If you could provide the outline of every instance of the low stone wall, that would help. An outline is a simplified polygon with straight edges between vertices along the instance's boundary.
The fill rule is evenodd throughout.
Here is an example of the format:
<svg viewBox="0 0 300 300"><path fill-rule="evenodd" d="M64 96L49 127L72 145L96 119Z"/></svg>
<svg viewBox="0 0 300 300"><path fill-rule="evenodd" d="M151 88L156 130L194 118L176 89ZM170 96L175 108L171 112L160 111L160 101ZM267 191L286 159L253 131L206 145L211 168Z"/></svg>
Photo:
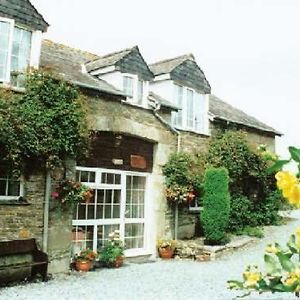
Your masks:
<svg viewBox="0 0 300 300"><path fill-rule="evenodd" d="M253 242L257 241L259 239L246 236L234 236L228 244L224 245L214 246L204 245L204 238L199 238L191 240L178 240L176 245L175 258L178 259L191 259L199 261L203 261L214 260L219 257L225 253L244 247Z"/></svg>

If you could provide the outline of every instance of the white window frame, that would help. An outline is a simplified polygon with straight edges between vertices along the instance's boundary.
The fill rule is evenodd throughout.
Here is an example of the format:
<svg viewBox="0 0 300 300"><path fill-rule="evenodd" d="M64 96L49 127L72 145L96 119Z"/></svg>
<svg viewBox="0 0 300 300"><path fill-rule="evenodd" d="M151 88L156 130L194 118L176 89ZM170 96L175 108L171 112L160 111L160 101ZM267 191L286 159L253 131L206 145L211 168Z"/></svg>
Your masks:
<svg viewBox="0 0 300 300"><path fill-rule="evenodd" d="M19 195L18 196L14 196L0 195L0 201L3 200L8 200L10 201L19 200L19 198L24 196L24 179L22 175L19 179L20 189ZM6 178L0 176L1 180L6 179L6 186L8 181L12 180L12 177L8 176L4 177Z"/></svg>
<svg viewBox="0 0 300 300"><path fill-rule="evenodd" d="M184 87L178 84L174 83L174 93L173 91L174 98L175 103L174 104L180 108L180 111L174 112L172 112L172 116L171 114L172 120L172 124L178 128L183 128L184 120L183 112L184 100ZM177 103L179 102L179 90L180 88L182 92L181 95L181 103ZM181 122L179 125L178 120L178 114L181 114Z"/></svg>
<svg viewBox="0 0 300 300"><path fill-rule="evenodd" d="M27 66L32 66L34 56L36 53L40 54L41 40L42 39L37 39L37 37L34 31L29 28L26 27L15 23L15 20L13 19L6 18L0 17L0 21L8 23L10 23L10 32L9 37L8 54L7 65L6 74L4 78L0 78L0 83L7 84L11 84L11 68L12 54L13 40L14 28L16 27L22 30L31 31L30 48L29 65ZM36 47L39 46L39 49L36 49L32 47ZM34 66L38 68L38 65ZM36 40L36 43L33 42Z"/></svg>
<svg viewBox="0 0 300 300"><path fill-rule="evenodd" d="M15 21L12 19L11 19L0 17L0 21L2 22L9 23L10 25L9 41L8 48L8 52L6 70L6 76L5 74L4 78L0 78L0 82L7 83L11 82L10 81L11 65L11 58L13 39L13 34L15 25Z"/></svg>
<svg viewBox="0 0 300 300"><path fill-rule="evenodd" d="M133 96L131 97L128 96L127 99L128 102L137 106L145 107L146 106L145 103L146 95L148 90L148 86L147 82L139 78L138 75L126 73L121 73L123 82L121 83L123 84L122 89L124 92L124 79L125 77L132 78L133 80ZM142 100L140 103L139 96L139 81L143 82L142 83L143 94L142 96Z"/></svg>
<svg viewBox="0 0 300 300"><path fill-rule="evenodd" d="M209 123L208 116L208 95L197 92L196 90L173 82L174 96L174 104L177 105L177 94L176 96L177 87L180 86L183 88L182 97L182 124L176 124L176 114L175 111L172 115L172 125L179 129L197 133L202 134L208 135L208 121ZM188 113L187 108L188 110L187 103L188 91L191 91L193 94L193 122L192 126L188 126L187 113ZM202 120L203 118L203 124L199 130L197 127L197 115L196 111L198 102L198 98L199 96L203 97L203 110L202 114L204 114Z"/></svg>
<svg viewBox="0 0 300 300"><path fill-rule="evenodd" d="M72 220L72 226L94 226L93 230L93 250L97 251L97 226L106 225L114 225L120 224L120 236L123 237L125 236L125 225L135 223L144 224L144 247L142 248L131 249L125 250L125 256L129 257L131 256L151 254L149 238L150 234L150 215L152 214L147 213L150 211L149 206L150 201L148 193L149 193L148 183L150 175L149 173L117 170L101 168L89 167L85 167L77 166L76 169L78 171L86 171L95 172L95 183L84 182L84 184L92 188L97 189L118 189L121 191L121 195L120 218L102 219L92 219ZM125 218L126 202L126 176L141 176L145 177L145 187L144 210L144 218ZM108 184L100 183L102 174L103 173L121 174L121 184Z"/></svg>

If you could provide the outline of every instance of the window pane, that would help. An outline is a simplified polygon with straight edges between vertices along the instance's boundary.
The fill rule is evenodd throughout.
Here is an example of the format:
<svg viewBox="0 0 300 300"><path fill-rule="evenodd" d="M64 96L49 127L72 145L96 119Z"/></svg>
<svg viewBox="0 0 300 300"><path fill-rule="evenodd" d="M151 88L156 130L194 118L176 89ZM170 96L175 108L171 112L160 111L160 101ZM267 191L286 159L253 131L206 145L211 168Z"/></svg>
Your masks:
<svg viewBox="0 0 300 300"><path fill-rule="evenodd" d="M9 40L10 28L11 24L7 22L0 21L0 81L2 81L5 79L7 71L8 56Z"/></svg>
<svg viewBox="0 0 300 300"><path fill-rule="evenodd" d="M8 196L19 196L20 194L20 182L18 181L13 180L9 180L8 183Z"/></svg>
<svg viewBox="0 0 300 300"><path fill-rule="evenodd" d="M139 248L143 248L144 244L144 224L125 224L125 243L126 249Z"/></svg>
<svg viewBox="0 0 300 300"><path fill-rule="evenodd" d="M126 76L124 76L123 79L123 89L126 95L131 98L133 97L133 78Z"/></svg>
<svg viewBox="0 0 300 300"><path fill-rule="evenodd" d="M26 30L15 27L14 29L13 38L12 58L14 58L16 62L12 66L11 70L14 71L24 71L29 65L30 56L31 38L31 32Z"/></svg>
<svg viewBox="0 0 300 300"><path fill-rule="evenodd" d="M194 126L194 114L193 116L194 110L194 95L193 91L188 89L187 92L187 109L186 113L187 119L187 127L189 128L193 128Z"/></svg>
<svg viewBox="0 0 300 300"><path fill-rule="evenodd" d="M0 195L5 196L6 194L6 182L7 184L6 180L0 179Z"/></svg>
<svg viewBox="0 0 300 300"><path fill-rule="evenodd" d="M195 100L196 100L195 107L195 129L199 132L205 133L205 121L207 118L205 108L205 100L204 95L200 94L196 94L197 96Z"/></svg>
<svg viewBox="0 0 300 300"><path fill-rule="evenodd" d="M183 87L178 85L175 85L175 105L179 107L180 108L182 108L183 100ZM173 115L174 125L176 125L180 127L182 127L182 110L177 111L179 112L173 112Z"/></svg>
<svg viewBox="0 0 300 300"><path fill-rule="evenodd" d="M138 83L138 103L141 104L143 103L143 81L139 80Z"/></svg>
<svg viewBox="0 0 300 300"><path fill-rule="evenodd" d="M1 174L0 181L0 196L12 196L19 197L20 195L20 182L18 179L10 177L5 176L5 174Z"/></svg>

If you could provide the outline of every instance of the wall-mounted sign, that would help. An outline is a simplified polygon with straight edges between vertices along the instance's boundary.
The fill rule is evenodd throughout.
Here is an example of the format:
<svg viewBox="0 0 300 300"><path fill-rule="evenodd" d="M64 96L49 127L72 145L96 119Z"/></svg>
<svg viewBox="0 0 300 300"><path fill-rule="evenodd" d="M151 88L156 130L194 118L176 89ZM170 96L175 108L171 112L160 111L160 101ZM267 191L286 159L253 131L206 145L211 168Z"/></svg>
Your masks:
<svg viewBox="0 0 300 300"><path fill-rule="evenodd" d="M115 165L123 165L123 159L112 159L112 163Z"/></svg>
<svg viewBox="0 0 300 300"><path fill-rule="evenodd" d="M146 160L143 156L137 155L130 155L130 163L131 167L139 169L145 169L147 168L147 164Z"/></svg>

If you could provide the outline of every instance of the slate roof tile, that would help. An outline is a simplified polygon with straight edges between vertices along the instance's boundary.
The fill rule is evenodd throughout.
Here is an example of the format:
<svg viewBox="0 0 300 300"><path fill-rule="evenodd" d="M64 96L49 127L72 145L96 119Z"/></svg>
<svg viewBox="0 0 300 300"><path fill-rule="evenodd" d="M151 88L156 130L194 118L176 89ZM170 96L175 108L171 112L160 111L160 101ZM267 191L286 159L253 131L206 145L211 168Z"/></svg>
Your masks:
<svg viewBox="0 0 300 300"><path fill-rule="evenodd" d="M87 62L98 57L98 56L94 54L69 47L62 44L55 43L49 40L44 40L42 45L41 58L40 66L50 68L62 75L65 79L78 85L84 87L115 95L119 95L124 97L124 94L113 86L103 80L95 78L89 74L82 71L83 65Z"/></svg>
<svg viewBox="0 0 300 300"><path fill-rule="evenodd" d="M17 24L25 25L32 28L36 30L46 31L49 25L42 16L31 3L29 0L0 0L0 16L3 17L14 19Z"/></svg>
<svg viewBox="0 0 300 300"><path fill-rule="evenodd" d="M214 95L210 95L209 104L209 111L215 119L218 119L227 121L248 127L256 129L267 132L273 133L276 135L281 136L282 134L271 127L267 125L262 122L239 109L236 108L222 100Z"/></svg>

